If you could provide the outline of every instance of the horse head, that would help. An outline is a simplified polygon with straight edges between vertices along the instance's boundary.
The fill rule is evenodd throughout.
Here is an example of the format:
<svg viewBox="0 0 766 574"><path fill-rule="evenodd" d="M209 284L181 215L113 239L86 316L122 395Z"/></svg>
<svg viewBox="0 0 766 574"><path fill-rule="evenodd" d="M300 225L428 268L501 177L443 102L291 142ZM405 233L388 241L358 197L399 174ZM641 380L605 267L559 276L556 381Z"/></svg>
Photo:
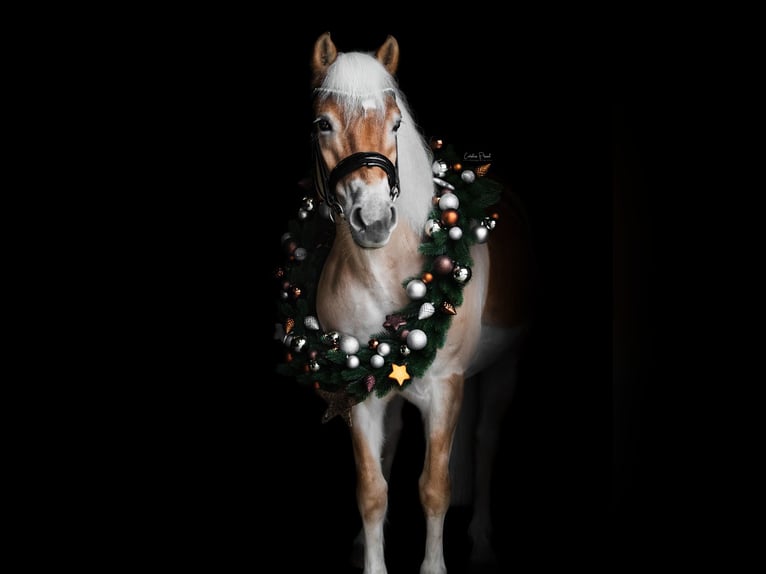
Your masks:
<svg viewBox="0 0 766 574"><path fill-rule="evenodd" d="M344 219L356 244L364 248L378 248L387 245L398 219L395 202L399 194L397 133L402 119L402 113L397 103L395 74L399 57L398 42L390 35L375 53L339 53L327 32L316 41L312 61L314 97L314 127L315 181L321 196L334 213Z"/></svg>

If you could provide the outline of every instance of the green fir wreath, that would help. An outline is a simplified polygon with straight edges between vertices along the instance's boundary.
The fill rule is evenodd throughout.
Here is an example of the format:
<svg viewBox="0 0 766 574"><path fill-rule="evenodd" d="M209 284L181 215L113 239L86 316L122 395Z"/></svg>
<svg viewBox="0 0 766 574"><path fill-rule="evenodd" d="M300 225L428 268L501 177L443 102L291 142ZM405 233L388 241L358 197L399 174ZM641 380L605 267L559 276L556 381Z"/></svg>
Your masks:
<svg viewBox="0 0 766 574"><path fill-rule="evenodd" d="M463 289L471 277L470 249L473 244L486 241L497 222L497 214L487 215L487 209L499 201L503 186L486 175L490 163L470 164L458 156L451 146L443 146L440 140L431 140L436 157L433 163L434 195L433 208L424 226L423 239L418 250L425 256L421 275L404 278L402 285L411 300L404 306L381 318L380 330L369 335L368 341L360 342L350 336L331 331L324 331L317 318L315 304L317 287L324 263L333 243L335 230L334 224L321 212L327 207L316 197L304 196L296 219L291 219L280 241L286 260L276 271L279 295L275 338L285 347L284 360L277 365L277 372L314 388L330 405L323 417L324 423L339 414L351 425L350 408L374 393L380 398L395 389L402 389L424 374L445 342L452 319L463 301Z"/></svg>

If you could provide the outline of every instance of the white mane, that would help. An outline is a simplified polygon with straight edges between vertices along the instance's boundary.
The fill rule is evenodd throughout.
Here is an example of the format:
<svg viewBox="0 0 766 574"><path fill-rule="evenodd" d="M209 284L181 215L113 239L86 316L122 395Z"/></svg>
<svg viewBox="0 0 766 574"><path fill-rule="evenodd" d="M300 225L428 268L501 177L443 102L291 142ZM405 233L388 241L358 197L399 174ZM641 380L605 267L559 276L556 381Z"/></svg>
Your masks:
<svg viewBox="0 0 766 574"><path fill-rule="evenodd" d="M370 102L381 114L385 107L385 98L389 93L394 95L402 115L401 126L398 133L398 162L401 193L397 201L400 212L417 233L421 232L432 207L431 200L433 194L432 153L418 126L414 120L405 96L399 89L397 81L372 54L362 52L338 53L337 59L330 67L322 84L316 91L317 98L335 97L342 106L345 114L349 115L370 109Z"/></svg>

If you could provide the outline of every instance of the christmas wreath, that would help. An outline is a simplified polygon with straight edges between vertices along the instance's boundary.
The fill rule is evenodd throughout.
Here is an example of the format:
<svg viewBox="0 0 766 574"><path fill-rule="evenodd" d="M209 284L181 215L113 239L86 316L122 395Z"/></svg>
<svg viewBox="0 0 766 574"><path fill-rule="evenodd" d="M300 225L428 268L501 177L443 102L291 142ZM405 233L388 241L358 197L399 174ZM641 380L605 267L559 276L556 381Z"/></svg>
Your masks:
<svg viewBox="0 0 766 574"><path fill-rule="evenodd" d="M335 226L326 215L328 207L313 195L304 195L296 218L288 221L288 230L280 238L286 261L276 271L278 286L277 323L275 337L286 349L284 360L277 365L277 372L313 387L330 404L322 421L341 415L350 426L350 408L374 393L380 398L395 389L403 389L427 370L445 341L452 319L463 301L463 289L471 277L470 249L473 244L485 242L497 223L497 214L487 214L487 209L498 201L502 190L501 184L485 176L490 163L471 164L458 156L452 147L443 145L440 140L432 140L434 183L434 199L432 211L424 226L423 240L419 248L424 257L421 275L403 278L402 287L407 292L409 303L381 318L380 331L371 334L363 344L350 335L324 330L318 320L315 305L317 287L322 268L333 243Z"/></svg>

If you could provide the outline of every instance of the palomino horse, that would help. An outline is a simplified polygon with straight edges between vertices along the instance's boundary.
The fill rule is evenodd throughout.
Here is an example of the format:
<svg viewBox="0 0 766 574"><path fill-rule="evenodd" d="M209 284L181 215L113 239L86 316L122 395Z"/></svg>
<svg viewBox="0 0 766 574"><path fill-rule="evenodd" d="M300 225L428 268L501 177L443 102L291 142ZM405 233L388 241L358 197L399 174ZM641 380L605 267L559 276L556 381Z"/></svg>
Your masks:
<svg viewBox="0 0 766 574"><path fill-rule="evenodd" d="M327 249L317 279L296 292L291 281L285 281L284 300L298 300L313 293L315 304L289 310L288 314L305 315L302 321L290 316L283 333L289 361L302 364L302 377L312 382L329 404L325 420L339 413L349 423L357 472L357 500L362 523L363 566L365 574L385 574L384 525L388 504L388 471L400 426L386 427L387 422L401 422L402 399L414 404L421 412L426 442L424 467L418 485L426 523L425 555L419 571L423 574L446 573L443 543L445 517L451 502L450 458L467 383L475 386L480 400L475 444L474 514L469 530L476 560L486 559L490 552L490 463L496 444L501 420L511 395L526 306L525 234L519 210L513 207L508 194L477 169L466 169L462 156L451 162L438 159L441 149L429 143L420 132L395 79L399 58L399 43L390 35L375 52L339 52L328 32L317 39L313 54L315 184L318 192L317 205L308 200L303 215L322 212L335 237L316 249ZM284 238L296 270L306 265L306 254L288 232ZM482 218L485 207L493 210Z"/></svg>

